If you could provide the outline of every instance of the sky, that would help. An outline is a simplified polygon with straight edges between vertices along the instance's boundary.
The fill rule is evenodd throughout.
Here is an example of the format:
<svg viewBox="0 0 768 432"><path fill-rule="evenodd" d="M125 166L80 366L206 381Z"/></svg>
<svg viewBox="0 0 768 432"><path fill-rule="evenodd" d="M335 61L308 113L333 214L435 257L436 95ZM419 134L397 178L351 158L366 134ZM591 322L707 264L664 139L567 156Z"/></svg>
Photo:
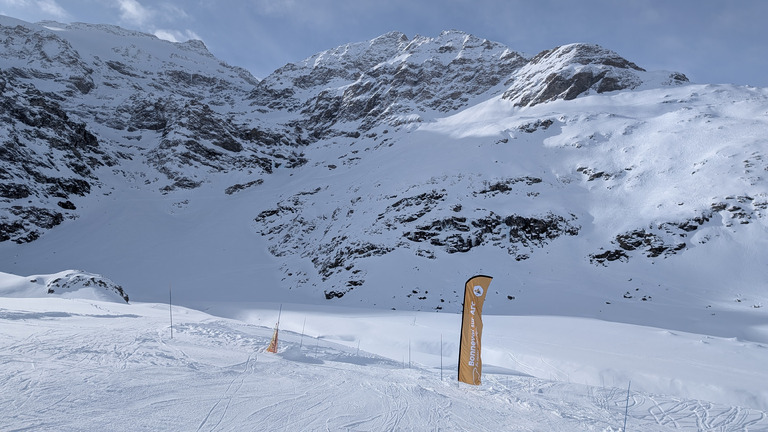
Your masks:
<svg viewBox="0 0 768 432"><path fill-rule="evenodd" d="M577 42L600 44L648 70L666 70L684 73L695 83L723 83L768 87L768 27L764 24L768 11L768 0L586 0L582 1L560 0L170 0L0 0L0 14L32 22L47 20L110 24L154 34L160 38L181 42L192 38L202 40L214 55L232 65L244 67L260 79L287 63L300 61L318 52L352 42L366 41L391 31L401 31L411 38L417 35L434 37L444 30L459 30L506 45L515 51L531 56L560 45Z"/></svg>

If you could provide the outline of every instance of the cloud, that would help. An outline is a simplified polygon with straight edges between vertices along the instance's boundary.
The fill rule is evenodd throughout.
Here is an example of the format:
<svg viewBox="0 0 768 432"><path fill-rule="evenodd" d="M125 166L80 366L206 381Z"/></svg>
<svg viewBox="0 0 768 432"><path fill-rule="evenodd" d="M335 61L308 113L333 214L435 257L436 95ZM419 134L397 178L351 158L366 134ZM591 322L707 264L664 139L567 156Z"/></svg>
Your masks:
<svg viewBox="0 0 768 432"><path fill-rule="evenodd" d="M120 12L120 19L125 22L134 25L146 28L147 27L157 26L157 23L174 23L183 20L191 20L190 16L181 5L177 5L169 2L165 2L157 5L146 6L137 0L116 0L114 4L116 4Z"/></svg>
<svg viewBox="0 0 768 432"><path fill-rule="evenodd" d="M257 12L263 15L270 16L281 16L290 15L296 12L298 8L296 1L292 0L277 1L267 0L257 0L254 5Z"/></svg>
<svg viewBox="0 0 768 432"><path fill-rule="evenodd" d="M116 4L120 12L120 19L127 24L138 27L144 31L152 33L157 37L161 39L173 42L183 42L192 39L203 40L198 34L191 30L179 30L159 27L169 24L173 26L181 20L189 20L190 16L187 13L181 6L166 2L159 5L151 6L146 6L137 0L116 0Z"/></svg>
<svg viewBox="0 0 768 432"><path fill-rule="evenodd" d="M29 5L29 2L26 0L0 0L0 6L9 7L25 7Z"/></svg>
<svg viewBox="0 0 768 432"><path fill-rule="evenodd" d="M143 26L152 19L154 13L149 9L143 6L142 4L135 0L118 0L118 6L120 10L120 19L134 25Z"/></svg>
<svg viewBox="0 0 768 432"><path fill-rule="evenodd" d="M179 19L190 20L191 18L189 14L180 6L169 3L163 3L160 7L158 13L163 20L170 22L178 21Z"/></svg>
<svg viewBox="0 0 768 432"><path fill-rule="evenodd" d="M160 39L166 40L172 42L183 42L192 39L199 40L203 39L192 30L186 30L182 31L174 30L159 29L154 31L154 35Z"/></svg>
<svg viewBox="0 0 768 432"><path fill-rule="evenodd" d="M44 14L49 15L58 19L68 19L71 15L54 0L38 0L36 3L37 5Z"/></svg>
<svg viewBox="0 0 768 432"><path fill-rule="evenodd" d="M69 20L72 16L63 7L58 4L56 0L0 0L0 6L7 7L24 16L30 14L37 19L54 19Z"/></svg>

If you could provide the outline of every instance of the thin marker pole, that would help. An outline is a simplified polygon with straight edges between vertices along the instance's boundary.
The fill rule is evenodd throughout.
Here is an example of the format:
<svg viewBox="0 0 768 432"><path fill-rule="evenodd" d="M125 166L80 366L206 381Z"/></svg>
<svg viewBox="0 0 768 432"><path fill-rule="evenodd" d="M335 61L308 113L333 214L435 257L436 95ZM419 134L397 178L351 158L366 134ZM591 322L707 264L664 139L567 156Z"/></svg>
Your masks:
<svg viewBox="0 0 768 432"><path fill-rule="evenodd" d="M627 396L625 410L624 423L623 427L622 432L626 432L626 425L628 413L628 409L630 393L631 381L630 379L628 386Z"/></svg>
<svg viewBox="0 0 768 432"><path fill-rule="evenodd" d="M441 332L440 341L440 363L441 381L443 381L443 336Z"/></svg>
<svg viewBox="0 0 768 432"><path fill-rule="evenodd" d="M268 352L276 353L278 352L279 338L279 327L282 309L282 304L281 304L276 324L275 325L273 336L269 346L267 349Z"/></svg>
<svg viewBox="0 0 768 432"><path fill-rule="evenodd" d="M171 285L169 282L169 305L170 325L170 337L172 340L173 336L173 331L172 310L172 292Z"/></svg>
<svg viewBox="0 0 768 432"><path fill-rule="evenodd" d="M305 317L302 329L301 337L300 342L300 352L303 345L303 340L305 328L306 322L306 317Z"/></svg>

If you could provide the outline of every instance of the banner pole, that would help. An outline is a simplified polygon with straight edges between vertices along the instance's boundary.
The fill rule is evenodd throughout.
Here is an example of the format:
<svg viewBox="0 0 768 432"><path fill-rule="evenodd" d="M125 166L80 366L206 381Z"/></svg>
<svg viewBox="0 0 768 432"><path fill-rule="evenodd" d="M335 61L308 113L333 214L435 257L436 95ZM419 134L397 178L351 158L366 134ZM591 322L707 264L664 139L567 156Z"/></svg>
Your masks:
<svg viewBox="0 0 768 432"><path fill-rule="evenodd" d="M441 332L440 339L440 376L442 382L443 380L443 336Z"/></svg>
<svg viewBox="0 0 768 432"><path fill-rule="evenodd" d="M172 340L173 336L173 331L172 310L172 292L171 285L169 282L169 305L170 325L170 337Z"/></svg>
<svg viewBox="0 0 768 432"><path fill-rule="evenodd" d="M463 331L465 323L465 314L464 310L466 294L466 284L465 286L465 292L462 296L463 300L462 301L462 315L460 331L459 349L457 367L457 380L460 381L460 374L462 358L462 351L463 343L464 331Z"/></svg>
<svg viewBox="0 0 768 432"><path fill-rule="evenodd" d="M628 409L630 393L631 381L631 379L628 384L628 388L626 402L625 410L624 423L622 430L622 432L626 432L626 425L628 413Z"/></svg>
<svg viewBox="0 0 768 432"><path fill-rule="evenodd" d="M303 345L303 340L305 328L306 322L306 318L305 316L304 323L302 329L301 337L300 342L300 352Z"/></svg>

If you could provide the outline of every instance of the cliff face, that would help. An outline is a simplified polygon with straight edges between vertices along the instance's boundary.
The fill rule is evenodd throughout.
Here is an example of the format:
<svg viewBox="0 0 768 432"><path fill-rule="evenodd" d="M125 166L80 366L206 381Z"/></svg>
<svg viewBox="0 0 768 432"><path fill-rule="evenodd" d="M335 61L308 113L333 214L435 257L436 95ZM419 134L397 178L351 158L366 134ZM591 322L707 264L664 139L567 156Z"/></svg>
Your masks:
<svg viewBox="0 0 768 432"><path fill-rule="evenodd" d="M411 40L401 33L389 33L371 41L347 45L315 55L299 63L285 66L266 78L258 86L252 97L262 104L296 111L302 114L304 124L318 136L323 136L336 127L349 130L353 126L343 124L354 122L354 129L364 131L384 122L407 122L410 114L432 115L455 111L482 97L488 97L499 92L501 87L526 61L522 56L499 44L457 31L443 33L436 38L416 37ZM279 104L273 100L275 95L286 95Z"/></svg>

